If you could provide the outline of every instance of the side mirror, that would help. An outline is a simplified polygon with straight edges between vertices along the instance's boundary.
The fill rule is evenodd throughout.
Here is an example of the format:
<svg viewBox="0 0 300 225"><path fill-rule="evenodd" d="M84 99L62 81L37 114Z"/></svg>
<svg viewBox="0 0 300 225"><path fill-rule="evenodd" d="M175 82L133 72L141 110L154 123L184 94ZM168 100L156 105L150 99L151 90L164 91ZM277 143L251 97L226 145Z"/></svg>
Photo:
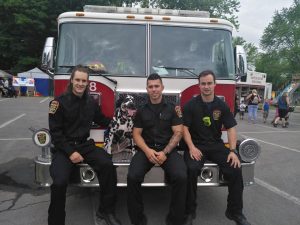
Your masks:
<svg viewBox="0 0 300 225"><path fill-rule="evenodd" d="M54 49L55 41L53 37L48 37L46 40L44 47L43 53L42 56L41 69L45 70L43 71L48 71L48 74L52 69L53 71L54 65Z"/></svg>
<svg viewBox="0 0 300 225"><path fill-rule="evenodd" d="M236 45L235 48L235 56L236 74L236 79L237 81L240 80L244 82L246 82L247 74L247 64L246 53L242 45Z"/></svg>

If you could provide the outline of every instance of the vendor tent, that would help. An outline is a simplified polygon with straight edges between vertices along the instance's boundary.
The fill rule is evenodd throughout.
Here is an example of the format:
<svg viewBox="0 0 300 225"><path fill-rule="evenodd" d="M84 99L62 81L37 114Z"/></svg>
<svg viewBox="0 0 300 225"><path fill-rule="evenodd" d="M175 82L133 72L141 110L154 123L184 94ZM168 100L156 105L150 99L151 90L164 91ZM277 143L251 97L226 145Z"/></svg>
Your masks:
<svg viewBox="0 0 300 225"><path fill-rule="evenodd" d="M11 78L14 76L2 70L0 70L0 77L7 78Z"/></svg>
<svg viewBox="0 0 300 225"><path fill-rule="evenodd" d="M48 96L51 94L52 86L52 80L50 76L39 69L38 68L34 68L34 69L25 72L19 73L18 72L18 77L29 78L34 78L35 82L35 93L43 96Z"/></svg>

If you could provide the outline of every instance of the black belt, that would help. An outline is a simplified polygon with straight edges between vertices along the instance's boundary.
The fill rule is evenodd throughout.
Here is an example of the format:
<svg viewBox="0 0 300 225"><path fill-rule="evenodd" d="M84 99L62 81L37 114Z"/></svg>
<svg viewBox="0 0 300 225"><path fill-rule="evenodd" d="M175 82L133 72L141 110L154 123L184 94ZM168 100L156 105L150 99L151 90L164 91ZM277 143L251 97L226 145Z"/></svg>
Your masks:
<svg viewBox="0 0 300 225"><path fill-rule="evenodd" d="M88 140L71 140L67 142L70 142L68 143L75 145L79 145L84 143Z"/></svg>
<svg viewBox="0 0 300 225"><path fill-rule="evenodd" d="M160 151L164 149L166 145L158 144L151 144L153 145L149 145L149 147L157 150Z"/></svg>

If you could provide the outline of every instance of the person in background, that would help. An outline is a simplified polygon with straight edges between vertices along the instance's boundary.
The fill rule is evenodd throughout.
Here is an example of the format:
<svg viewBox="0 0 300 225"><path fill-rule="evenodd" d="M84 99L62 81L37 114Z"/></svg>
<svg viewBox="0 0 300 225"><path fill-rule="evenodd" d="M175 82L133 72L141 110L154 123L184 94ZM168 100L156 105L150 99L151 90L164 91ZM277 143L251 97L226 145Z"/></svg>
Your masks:
<svg viewBox="0 0 300 225"><path fill-rule="evenodd" d="M244 119L244 115L246 108L246 106L243 99L239 107L239 109L240 120L242 120Z"/></svg>
<svg viewBox="0 0 300 225"><path fill-rule="evenodd" d="M278 98L278 113L279 115L275 120L273 124L274 127L277 127L279 119L280 120L282 121L282 127L285 128L286 126L286 116L287 116L290 103L289 99L288 94L287 92L284 92L283 95Z"/></svg>
<svg viewBox="0 0 300 225"><path fill-rule="evenodd" d="M261 100L259 95L257 93L256 89L253 89L250 94L246 97L246 99L248 102L248 123L253 122L251 123L256 123L257 117L258 105Z"/></svg>
<svg viewBox="0 0 300 225"><path fill-rule="evenodd" d="M235 97L234 112L234 117L235 119L236 115L239 111L239 101L238 92L236 91Z"/></svg>
<svg viewBox="0 0 300 225"><path fill-rule="evenodd" d="M269 112L270 104L268 99L266 99L264 100L263 109L263 122L266 123L268 116Z"/></svg>

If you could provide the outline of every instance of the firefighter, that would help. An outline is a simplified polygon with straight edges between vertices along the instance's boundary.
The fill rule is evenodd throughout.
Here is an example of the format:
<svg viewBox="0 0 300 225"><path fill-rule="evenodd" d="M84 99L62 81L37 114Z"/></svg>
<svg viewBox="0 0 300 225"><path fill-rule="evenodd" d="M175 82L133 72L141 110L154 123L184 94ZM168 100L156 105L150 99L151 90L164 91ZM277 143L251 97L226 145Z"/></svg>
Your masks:
<svg viewBox="0 0 300 225"><path fill-rule="evenodd" d="M236 147L237 135L235 126L237 124L227 105L215 95L214 90L216 85L214 72L208 70L200 73L199 80L200 95L191 99L184 107L183 114L184 121L183 136L188 148L184 155L184 159L186 163L188 172L187 205L186 210L188 216L185 225L192 225L192 220L196 217L197 179L205 162L207 159L219 165L220 169L223 174L225 179L229 182L228 187L229 192L228 196L227 207L225 214L228 219L233 220L239 225L247 225L251 224L246 219L242 212L243 204L242 198L243 188L243 182L241 168L241 164L237 154ZM221 136L222 134L221 129L223 125L227 130L229 149L225 146Z"/></svg>
<svg viewBox="0 0 300 225"><path fill-rule="evenodd" d="M54 154L50 170L50 174L53 180L51 187L51 198L48 213L48 225L65 225L65 211L66 191L71 171L77 163L85 162L91 166L97 174L100 185L100 205L96 215L101 219L106 221L107 225L119 225L121 224L114 214L116 198L116 170L112 163L111 156L101 148L96 147L93 139L88 139L92 122L105 126L109 125L110 119L105 117L97 104L88 93L88 69L80 65L73 69L66 92L57 98L50 102L49 113L49 126L54 148L53 152Z"/></svg>
<svg viewBox="0 0 300 225"><path fill-rule="evenodd" d="M182 225L184 222L186 191L186 181L187 177L185 164L182 157L177 153L176 148L182 136L182 116L181 109L177 106L167 103L162 96L162 92L164 88L161 77L157 74L151 74L147 80L146 88L149 97L148 101L142 108L138 110L134 122L133 137L138 149L131 162L127 178L128 200L128 212L132 224L137 225L147 225L147 218L143 211L143 205L141 189L141 183L143 182L145 174L155 165L159 165L165 172L172 189L171 196L171 201L169 213L166 218L166 225Z"/></svg>

